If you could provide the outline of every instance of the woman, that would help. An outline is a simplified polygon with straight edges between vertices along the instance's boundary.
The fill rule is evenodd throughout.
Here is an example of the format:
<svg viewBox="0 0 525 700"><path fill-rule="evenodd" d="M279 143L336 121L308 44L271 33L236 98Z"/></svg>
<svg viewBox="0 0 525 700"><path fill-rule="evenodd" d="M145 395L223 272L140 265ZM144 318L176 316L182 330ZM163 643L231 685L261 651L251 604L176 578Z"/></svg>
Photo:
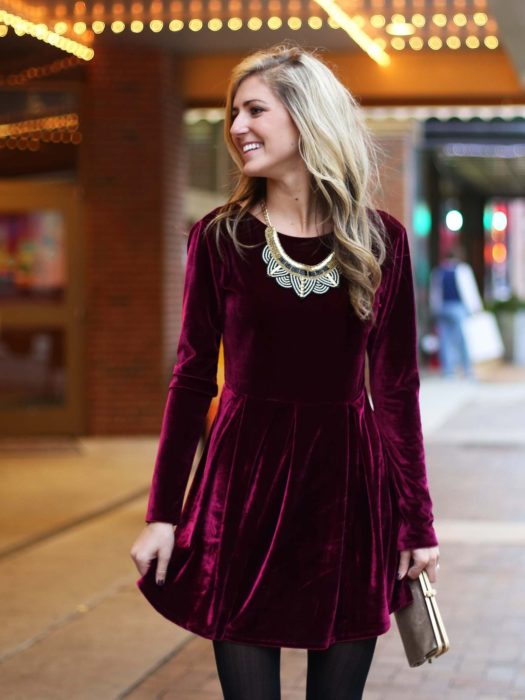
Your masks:
<svg viewBox="0 0 525 700"><path fill-rule="evenodd" d="M415 578L424 568L435 582L438 551L426 476L419 410L413 288L406 231L396 219L371 207L372 190L377 181L374 149L356 102L324 63L299 47L279 46L250 55L234 69L227 96L225 138L240 172L239 183L226 205L209 213L190 230L178 356L170 385L144 529L130 552L142 576L137 584L150 603L168 619L212 641L225 700L268 700L280 697L280 647L308 649L307 699L361 698L377 638L390 628L389 613L410 602L407 577ZM221 336L224 344L225 380L217 413L182 510L182 501L198 439L212 397L217 394L216 369ZM371 398L365 388L365 359L368 354Z"/></svg>

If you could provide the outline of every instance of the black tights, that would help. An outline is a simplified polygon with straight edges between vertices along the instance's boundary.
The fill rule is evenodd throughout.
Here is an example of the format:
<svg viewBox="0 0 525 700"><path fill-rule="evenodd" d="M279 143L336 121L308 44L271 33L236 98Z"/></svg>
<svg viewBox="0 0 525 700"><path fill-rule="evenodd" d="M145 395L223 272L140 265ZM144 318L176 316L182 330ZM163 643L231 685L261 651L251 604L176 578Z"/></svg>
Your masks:
<svg viewBox="0 0 525 700"><path fill-rule="evenodd" d="M218 674L225 700L280 700L280 647L267 647L223 641L213 641L213 645ZM370 667L377 639L373 638L359 641L335 643L326 650L308 650L306 700L361 700L364 687Z"/></svg>

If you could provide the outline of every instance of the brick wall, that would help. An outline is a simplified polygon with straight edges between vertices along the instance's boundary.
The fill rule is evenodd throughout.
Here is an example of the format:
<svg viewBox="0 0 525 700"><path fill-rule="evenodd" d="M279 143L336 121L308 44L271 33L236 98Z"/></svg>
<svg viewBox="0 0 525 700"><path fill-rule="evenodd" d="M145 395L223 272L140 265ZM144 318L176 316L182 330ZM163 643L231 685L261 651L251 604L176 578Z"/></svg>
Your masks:
<svg viewBox="0 0 525 700"><path fill-rule="evenodd" d="M182 195L185 169L181 129L182 102L179 94L178 75L175 59L158 51L105 45L95 45L96 56L89 66L82 113L83 141L80 154L80 177L83 195L83 211L86 252L86 362L87 434L158 433L169 373L175 358L175 345L179 330L184 258Z"/></svg>

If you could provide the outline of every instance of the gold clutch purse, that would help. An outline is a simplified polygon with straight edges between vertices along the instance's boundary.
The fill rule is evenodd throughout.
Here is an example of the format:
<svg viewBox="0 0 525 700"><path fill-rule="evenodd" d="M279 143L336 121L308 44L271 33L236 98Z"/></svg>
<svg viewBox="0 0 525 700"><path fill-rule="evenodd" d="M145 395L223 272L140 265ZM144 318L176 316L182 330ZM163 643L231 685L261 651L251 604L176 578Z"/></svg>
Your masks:
<svg viewBox="0 0 525 700"><path fill-rule="evenodd" d="M443 621L437 605L436 592L432 587L426 571L423 571L416 580L408 579L413 599L411 604L395 613L396 621L409 665L413 667L419 666L426 662L430 662L447 651L450 645Z"/></svg>

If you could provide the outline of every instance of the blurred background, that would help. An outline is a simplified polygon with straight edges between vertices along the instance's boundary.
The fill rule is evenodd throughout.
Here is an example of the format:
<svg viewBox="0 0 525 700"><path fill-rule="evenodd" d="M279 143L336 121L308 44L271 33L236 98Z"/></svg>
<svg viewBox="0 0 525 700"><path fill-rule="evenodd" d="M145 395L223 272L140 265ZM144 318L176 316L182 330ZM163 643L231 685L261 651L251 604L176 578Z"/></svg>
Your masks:
<svg viewBox="0 0 525 700"><path fill-rule="evenodd" d="M406 698L525 698L525 605L519 595L519 580L525 573L525 475L525 16L522 0L155 0L145 2L0 0L0 592L0 679L3 697L14 699L221 698L210 643L162 619L139 594L129 549L142 526L168 382L176 358L188 227L227 198L235 174L223 141L224 96L231 68L250 51L288 38L319 52L360 102L382 152L382 192L377 204L405 224L411 245L419 322L422 413L442 557L439 597L453 649L430 667L408 670L396 630L381 638L365 696L368 700ZM474 373L466 377L459 362L451 376L444 376L443 349L452 335L443 335L430 298L431 274L450 250L458 251L471 270L481 305L464 334ZM305 650L282 649L283 699L304 698ZM219 399L215 397L206 422L209 429Z"/></svg>

